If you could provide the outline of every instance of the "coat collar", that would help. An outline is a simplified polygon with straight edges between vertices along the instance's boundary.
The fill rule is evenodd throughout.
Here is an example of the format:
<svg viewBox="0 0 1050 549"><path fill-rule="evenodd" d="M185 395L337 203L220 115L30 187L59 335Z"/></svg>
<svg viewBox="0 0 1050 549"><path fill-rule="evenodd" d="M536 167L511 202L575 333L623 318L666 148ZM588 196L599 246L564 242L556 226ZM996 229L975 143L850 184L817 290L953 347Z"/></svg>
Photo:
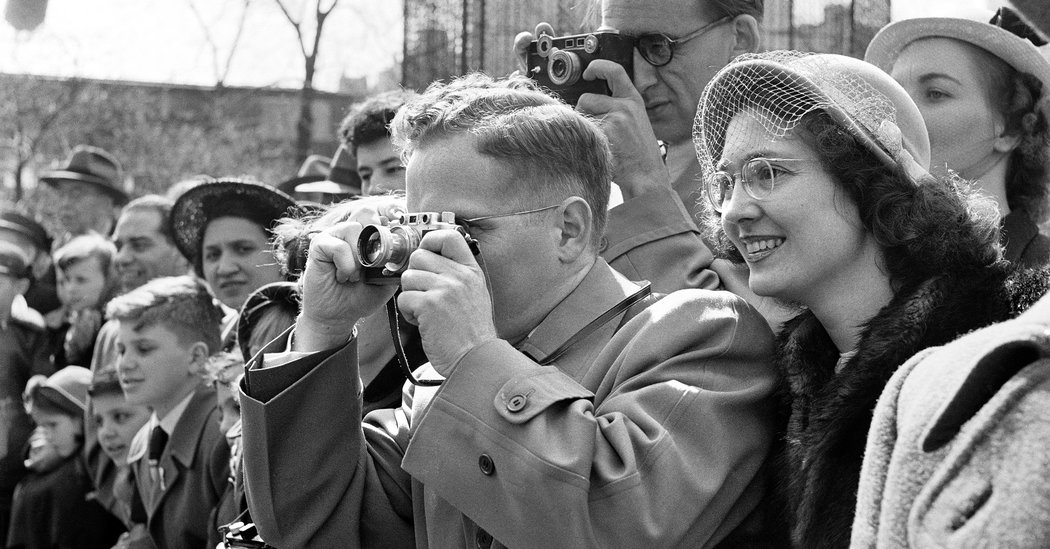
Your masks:
<svg viewBox="0 0 1050 549"><path fill-rule="evenodd" d="M638 291L640 286L628 280L609 266L603 259L598 258L578 286L548 314L540 324L533 329L525 339L516 345L518 349L538 362L543 360L571 338L580 330L612 308L626 297Z"/></svg>
<svg viewBox="0 0 1050 549"><path fill-rule="evenodd" d="M202 433L210 421L215 421L212 415L216 405L214 394L210 387L202 385L198 387L171 434L160 460L160 466L163 471L164 490L158 485L153 486L152 494L147 503L151 517L177 481L182 470L192 469L202 437ZM139 474L148 474L148 465L142 463L139 467ZM145 438L148 440L148 432Z"/></svg>
<svg viewBox="0 0 1050 549"><path fill-rule="evenodd" d="M864 326L856 353L837 376L834 370L839 354L821 325L809 311L788 322L779 339L776 360L789 385L782 392L782 405L791 412L787 425L785 455L781 458L794 517L795 542L803 546L820 546L819 540L848 540L855 502L851 496L858 483L865 442L875 403L892 374L913 355L923 349L944 344L969 331L1014 316L1047 291L1046 273L1034 271L1015 271L1005 261L983 269L930 279L898 292L895 298Z"/></svg>

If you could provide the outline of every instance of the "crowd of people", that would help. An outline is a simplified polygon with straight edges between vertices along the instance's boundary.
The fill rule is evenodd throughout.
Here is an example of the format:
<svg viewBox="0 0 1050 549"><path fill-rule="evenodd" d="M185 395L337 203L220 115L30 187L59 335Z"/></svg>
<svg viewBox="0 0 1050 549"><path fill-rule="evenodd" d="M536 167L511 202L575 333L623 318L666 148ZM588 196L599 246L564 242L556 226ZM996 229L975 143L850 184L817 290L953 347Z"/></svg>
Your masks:
<svg viewBox="0 0 1050 549"><path fill-rule="evenodd" d="M423 92L389 92L350 107L333 158L311 157L296 176L274 187L251 179L198 177L173 184L168 195L127 196L118 157L95 146L76 146L63 166L40 177L62 200L56 234L16 205L0 208L0 536L10 549L60 548L369 547L1042 547L1050 537L1049 410L1050 238L1039 231L1050 213L1050 56L1040 21L1004 7L987 23L945 17L894 22L875 35L863 60L838 55L761 49L763 0L601 0L601 26L634 40L631 68L601 57L586 64L583 79L606 81L608 94L585 93L571 106L537 84L527 60L545 25L514 40L522 73L500 78L474 74L432 84Z"/></svg>

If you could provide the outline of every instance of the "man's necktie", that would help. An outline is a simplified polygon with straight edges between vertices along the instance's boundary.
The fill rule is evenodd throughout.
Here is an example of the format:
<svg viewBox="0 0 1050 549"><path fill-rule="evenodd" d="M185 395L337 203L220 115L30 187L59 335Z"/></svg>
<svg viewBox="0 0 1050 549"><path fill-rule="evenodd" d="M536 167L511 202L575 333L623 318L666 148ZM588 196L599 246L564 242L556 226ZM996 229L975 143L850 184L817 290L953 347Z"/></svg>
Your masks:
<svg viewBox="0 0 1050 549"><path fill-rule="evenodd" d="M152 431L149 442L148 456L151 478L154 484L160 486L161 491L166 489L163 469L160 465L160 459L162 455L168 439L168 434L158 425Z"/></svg>

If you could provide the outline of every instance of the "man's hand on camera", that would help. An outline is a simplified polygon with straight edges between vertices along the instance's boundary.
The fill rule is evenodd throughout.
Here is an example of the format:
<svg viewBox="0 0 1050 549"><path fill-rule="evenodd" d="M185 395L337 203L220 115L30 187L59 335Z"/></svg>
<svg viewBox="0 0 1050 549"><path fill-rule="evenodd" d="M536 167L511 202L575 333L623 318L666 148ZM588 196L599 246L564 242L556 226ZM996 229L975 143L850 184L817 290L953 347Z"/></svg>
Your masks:
<svg viewBox="0 0 1050 549"><path fill-rule="evenodd" d="M308 259L302 278L303 296L302 309L296 323L293 351L319 351L334 347L347 341L357 320L375 311L391 298L397 287L390 285L371 285L361 282L362 270L354 254L354 247L362 228L362 223L379 222L378 213L350 216L361 221L343 221L315 235L311 241Z"/></svg>
<svg viewBox="0 0 1050 549"><path fill-rule="evenodd" d="M609 60L597 59L589 64L582 75L585 80L601 79L606 81L613 95L585 94L580 97L576 109L583 113L595 116L609 139L615 164L613 180L618 184L626 200L660 187L669 188L671 184L669 173L661 157L659 146L646 112L644 102L622 66Z"/></svg>
<svg viewBox="0 0 1050 549"><path fill-rule="evenodd" d="M461 358L477 346L498 338L492 316L492 306L484 273L478 264L461 234L452 230L440 230L425 234L418 248L410 257L408 268L402 275L402 292L398 299L398 304L406 319L419 327L423 346L433 367L442 375L448 377Z"/></svg>

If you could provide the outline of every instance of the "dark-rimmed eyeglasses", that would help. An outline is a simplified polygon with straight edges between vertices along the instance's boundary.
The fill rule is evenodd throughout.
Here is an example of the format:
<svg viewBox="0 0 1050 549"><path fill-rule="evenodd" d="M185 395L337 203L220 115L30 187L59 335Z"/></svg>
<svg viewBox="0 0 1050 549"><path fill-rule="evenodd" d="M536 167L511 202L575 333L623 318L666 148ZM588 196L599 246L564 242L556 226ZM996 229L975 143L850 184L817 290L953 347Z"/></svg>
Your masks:
<svg viewBox="0 0 1050 549"><path fill-rule="evenodd" d="M670 63L673 58L675 50L684 44L701 36L711 29L726 22L730 21L732 17L726 16L701 27L693 32L677 39L673 39L662 33L645 33L634 37L635 47L644 60L654 67L661 67Z"/></svg>
<svg viewBox="0 0 1050 549"><path fill-rule="evenodd" d="M726 171L717 171L705 180L704 185L705 193L716 212L722 213L726 202L731 199L737 182L741 182L746 193L756 200L762 200L770 196L777 184L777 179L795 172L789 167L805 160L800 159L770 158L758 157L746 161L739 172L732 174Z"/></svg>

